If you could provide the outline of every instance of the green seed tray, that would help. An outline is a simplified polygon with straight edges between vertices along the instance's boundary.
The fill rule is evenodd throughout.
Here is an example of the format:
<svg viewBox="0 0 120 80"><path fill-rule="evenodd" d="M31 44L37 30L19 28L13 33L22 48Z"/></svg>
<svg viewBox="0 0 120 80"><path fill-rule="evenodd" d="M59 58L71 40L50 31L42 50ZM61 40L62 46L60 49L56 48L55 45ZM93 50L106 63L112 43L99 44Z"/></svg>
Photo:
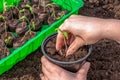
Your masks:
<svg viewBox="0 0 120 80"><path fill-rule="evenodd" d="M74 14L78 14L79 7L80 9L83 5L84 4L82 0L52 0L52 1L61 6L62 9L66 9L69 10L69 13L64 16L59 20L55 22L49 26L47 25L42 25L44 26L41 31L38 31L36 36L28 41L22 46L16 49L17 50L11 49L12 53L8 56L4 58L1 60L0 61L0 75L1 75L5 72L9 70L17 63L22 60L26 58L27 54L28 55L39 48L41 45L44 39L51 34L53 34L55 32L55 28L59 27L63 22L63 21L71 15ZM20 2L20 0L2 0L0 2L0 11L3 11L3 2L5 1L9 4L7 5L14 5L18 2Z"/></svg>

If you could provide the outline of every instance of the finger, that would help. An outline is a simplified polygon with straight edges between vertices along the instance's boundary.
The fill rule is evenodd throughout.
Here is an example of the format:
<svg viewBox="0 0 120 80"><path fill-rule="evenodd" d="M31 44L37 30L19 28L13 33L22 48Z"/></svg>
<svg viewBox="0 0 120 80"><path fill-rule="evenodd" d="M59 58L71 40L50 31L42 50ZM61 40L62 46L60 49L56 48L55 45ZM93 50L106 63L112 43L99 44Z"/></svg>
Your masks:
<svg viewBox="0 0 120 80"><path fill-rule="evenodd" d="M87 75L88 71L90 67L90 63L89 62L85 62L78 72L76 73L79 75L83 74L81 75Z"/></svg>
<svg viewBox="0 0 120 80"><path fill-rule="evenodd" d="M64 44L64 36L59 30L58 33L56 41L56 50L58 50L59 51L62 47ZM65 21L59 28L61 31L69 32L69 30L67 29L69 29L67 24L69 23L67 18Z"/></svg>
<svg viewBox="0 0 120 80"><path fill-rule="evenodd" d="M62 69L63 71L63 69L56 65L52 63L43 56L41 60L42 64L47 70L47 71L52 72L56 72L59 73Z"/></svg>
<svg viewBox="0 0 120 80"><path fill-rule="evenodd" d="M72 23L70 19L66 19L63 24L59 27L62 31L67 32L71 32L71 27L70 29L71 23Z"/></svg>
<svg viewBox="0 0 120 80"><path fill-rule="evenodd" d="M69 18L74 19L72 18L77 18L79 16L74 14L69 17Z"/></svg>
<svg viewBox="0 0 120 80"><path fill-rule="evenodd" d="M56 43L56 50L59 51L62 47L64 44L64 37L62 33L60 32L59 31L57 36Z"/></svg>
<svg viewBox="0 0 120 80"><path fill-rule="evenodd" d="M51 76L51 72L50 72L46 69L44 65L42 65L42 71L44 75L45 80L49 80Z"/></svg>
<svg viewBox="0 0 120 80"><path fill-rule="evenodd" d="M78 37L75 38L75 39L69 47L67 51L66 56L67 56L74 53L76 51L82 46L85 44L85 41L82 39Z"/></svg>
<svg viewBox="0 0 120 80"><path fill-rule="evenodd" d="M43 80L49 80L45 75L41 74L40 75L40 79Z"/></svg>
<svg viewBox="0 0 120 80"><path fill-rule="evenodd" d="M45 80L50 80L45 76L44 76Z"/></svg>

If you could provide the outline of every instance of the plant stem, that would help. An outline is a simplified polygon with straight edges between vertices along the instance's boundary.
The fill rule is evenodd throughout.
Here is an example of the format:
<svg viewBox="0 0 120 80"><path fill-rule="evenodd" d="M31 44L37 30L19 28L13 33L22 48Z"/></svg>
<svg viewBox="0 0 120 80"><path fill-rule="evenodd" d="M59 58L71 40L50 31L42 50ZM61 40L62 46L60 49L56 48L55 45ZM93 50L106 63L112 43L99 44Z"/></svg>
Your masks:
<svg viewBox="0 0 120 80"><path fill-rule="evenodd" d="M56 29L56 30L61 32L64 37L65 50L66 52L68 48L67 46L68 34L67 33L62 31L61 29L57 28Z"/></svg>

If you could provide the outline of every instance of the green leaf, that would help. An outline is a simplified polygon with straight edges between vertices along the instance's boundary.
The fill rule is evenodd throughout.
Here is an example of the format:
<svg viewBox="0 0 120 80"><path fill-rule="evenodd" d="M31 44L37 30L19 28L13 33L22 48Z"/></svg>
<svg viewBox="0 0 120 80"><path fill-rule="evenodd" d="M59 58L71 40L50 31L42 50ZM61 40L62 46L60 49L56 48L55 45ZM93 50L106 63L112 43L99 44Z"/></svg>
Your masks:
<svg viewBox="0 0 120 80"><path fill-rule="evenodd" d="M32 14L33 14L33 8L29 5L27 3L26 8L27 6Z"/></svg>
<svg viewBox="0 0 120 80"><path fill-rule="evenodd" d="M0 19L4 20L5 19L4 16L0 15Z"/></svg>
<svg viewBox="0 0 120 80"><path fill-rule="evenodd" d="M32 26L35 31L35 24L33 20L32 22Z"/></svg>
<svg viewBox="0 0 120 80"><path fill-rule="evenodd" d="M19 11L21 13L25 12L25 9L23 9Z"/></svg>
<svg viewBox="0 0 120 80"><path fill-rule="evenodd" d="M66 39L68 39L68 33L67 32L63 32L61 29L57 28L56 27L55 31L60 31L63 35L65 38Z"/></svg>
<svg viewBox="0 0 120 80"><path fill-rule="evenodd" d="M23 16L19 18L19 20L23 20L27 19L26 16Z"/></svg>

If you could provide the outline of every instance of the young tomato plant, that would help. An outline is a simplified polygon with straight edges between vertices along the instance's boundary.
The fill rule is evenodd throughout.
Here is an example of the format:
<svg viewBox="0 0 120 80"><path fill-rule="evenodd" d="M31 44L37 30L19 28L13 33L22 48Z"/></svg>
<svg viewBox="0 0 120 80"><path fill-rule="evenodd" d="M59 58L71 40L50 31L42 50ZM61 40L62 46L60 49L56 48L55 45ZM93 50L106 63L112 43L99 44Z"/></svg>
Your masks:
<svg viewBox="0 0 120 80"><path fill-rule="evenodd" d="M29 5L27 3L26 7L30 9L29 10L33 16L34 20L35 18L35 14L34 16L33 8Z"/></svg>
<svg viewBox="0 0 120 80"><path fill-rule="evenodd" d="M60 31L64 37L65 50L66 52L68 48L67 43L68 37L68 33L61 30L62 29L57 28L54 30L59 31ZM60 54L63 54L61 50L60 49Z"/></svg>
<svg viewBox="0 0 120 80"><path fill-rule="evenodd" d="M33 20L35 20L35 15L33 11L33 8L29 5L27 3L26 7L29 8L30 11L33 16ZM35 31L35 22L31 20L32 24L31 28L32 27Z"/></svg>

